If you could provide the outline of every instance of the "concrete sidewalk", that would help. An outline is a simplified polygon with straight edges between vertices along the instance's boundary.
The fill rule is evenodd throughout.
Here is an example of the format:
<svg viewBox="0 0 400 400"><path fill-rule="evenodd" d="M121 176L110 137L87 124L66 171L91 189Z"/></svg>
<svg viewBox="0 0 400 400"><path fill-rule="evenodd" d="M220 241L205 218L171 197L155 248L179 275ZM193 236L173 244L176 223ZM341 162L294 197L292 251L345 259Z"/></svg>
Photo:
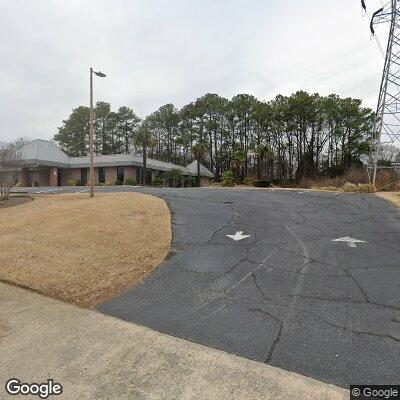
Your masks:
<svg viewBox="0 0 400 400"><path fill-rule="evenodd" d="M302 400L349 399L348 391L292 373L159 333L143 327L47 298L31 292L0 283L0 399L16 398L5 393L5 382L11 378L17 378L24 382L46 382L50 377L63 385L64 391L61 396L49 397L56 399L224 399Z"/></svg>

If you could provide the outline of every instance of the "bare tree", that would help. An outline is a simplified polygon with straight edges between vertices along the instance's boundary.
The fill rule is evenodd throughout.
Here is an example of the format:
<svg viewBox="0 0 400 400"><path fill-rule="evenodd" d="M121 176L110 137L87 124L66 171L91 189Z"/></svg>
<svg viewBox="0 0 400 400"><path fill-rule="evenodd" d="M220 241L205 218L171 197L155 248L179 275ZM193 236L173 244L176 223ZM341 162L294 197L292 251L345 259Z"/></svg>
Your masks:
<svg viewBox="0 0 400 400"><path fill-rule="evenodd" d="M13 186L18 176L21 165L21 156L17 148L14 144L6 143L0 143L0 201L8 199L10 195Z"/></svg>

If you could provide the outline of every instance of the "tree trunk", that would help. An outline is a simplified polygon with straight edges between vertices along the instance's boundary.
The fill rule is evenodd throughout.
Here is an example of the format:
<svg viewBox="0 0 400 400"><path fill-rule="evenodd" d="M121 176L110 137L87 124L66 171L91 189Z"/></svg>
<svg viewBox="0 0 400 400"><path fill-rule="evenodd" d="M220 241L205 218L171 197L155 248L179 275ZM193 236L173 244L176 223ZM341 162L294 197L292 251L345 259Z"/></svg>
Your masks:
<svg viewBox="0 0 400 400"><path fill-rule="evenodd" d="M147 175L147 146L144 146L143 149L143 169L142 184L145 185L146 185Z"/></svg>
<svg viewBox="0 0 400 400"><path fill-rule="evenodd" d="M197 160L197 169L198 183L198 187L200 187L200 173L201 175L200 168L200 162L201 161Z"/></svg>

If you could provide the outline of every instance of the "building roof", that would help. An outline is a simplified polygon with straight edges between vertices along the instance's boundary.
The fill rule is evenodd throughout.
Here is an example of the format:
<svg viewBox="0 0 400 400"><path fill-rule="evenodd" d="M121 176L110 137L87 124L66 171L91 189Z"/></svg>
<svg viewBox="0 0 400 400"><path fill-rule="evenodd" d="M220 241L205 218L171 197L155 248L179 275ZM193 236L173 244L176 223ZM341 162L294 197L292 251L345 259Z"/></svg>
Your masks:
<svg viewBox="0 0 400 400"><path fill-rule="evenodd" d="M203 165L200 162L200 175L212 178L214 177L214 174ZM197 175L198 172L197 167L197 161L193 161L193 162L186 167L186 168L190 173L192 175Z"/></svg>
<svg viewBox="0 0 400 400"><path fill-rule="evenodd" d="M94 155L94 167L120 166L129 165L133 165L134 162L133 155L129 154L115 154L111 155ZM70 168L83 168L88 167L89 163L89 156L83 156L79 157L70 157Z"/></svg>
<svg viewBox="0 0 400 400"><path fill-rule="evenodd" d="M21 156L25 164L34 165L58 166L63 167L68 167L70 162L70 158L60 149L56 145L51 142L44 140L40 139L36 139L26 145L20 150Z"/></svg>
<svg viewBox="0 0 400 400"><path fill-rule="evenodd" d="M89 156L75 157L70 157L54 144L48 141L40 139L35 139L20 150L24 164L30 166L52 166L64 168L85 168L89 167ZM109 155L94 155L94 167L124 166L128 165L139 166L143 166L143 162L142 157L131 154L113 154ZM186 167L171 163L147 158L147 168L162 171L169 171L173 169L180 169L184 175L188 175L197 176L197 160ZM201 176L213 177L213 173L201 164L200 165Z"/></svg>

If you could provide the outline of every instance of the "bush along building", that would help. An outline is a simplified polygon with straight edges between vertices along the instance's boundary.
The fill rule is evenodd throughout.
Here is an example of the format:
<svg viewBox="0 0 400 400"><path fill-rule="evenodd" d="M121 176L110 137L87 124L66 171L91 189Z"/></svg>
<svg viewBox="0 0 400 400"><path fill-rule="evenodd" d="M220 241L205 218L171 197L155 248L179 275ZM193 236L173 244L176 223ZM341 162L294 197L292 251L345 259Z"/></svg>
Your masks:
<svg viewBox="0 0 400 400"><path fill-rule="evenodd" d="M200 176L198 176L197 160L185 167L170 163L147 158L145 175L142 157L131 154L112 154L110 155L94 155L94 181L96 185L135 184L178 186L208 186L213 175L205 166L200 164ZM20 150L22 161L19 177L19 185L23 187L34 186L53 186L86 185L89 180L89 156L77 157L70 157L54 144L45 140L35 139Z"/></svg>

